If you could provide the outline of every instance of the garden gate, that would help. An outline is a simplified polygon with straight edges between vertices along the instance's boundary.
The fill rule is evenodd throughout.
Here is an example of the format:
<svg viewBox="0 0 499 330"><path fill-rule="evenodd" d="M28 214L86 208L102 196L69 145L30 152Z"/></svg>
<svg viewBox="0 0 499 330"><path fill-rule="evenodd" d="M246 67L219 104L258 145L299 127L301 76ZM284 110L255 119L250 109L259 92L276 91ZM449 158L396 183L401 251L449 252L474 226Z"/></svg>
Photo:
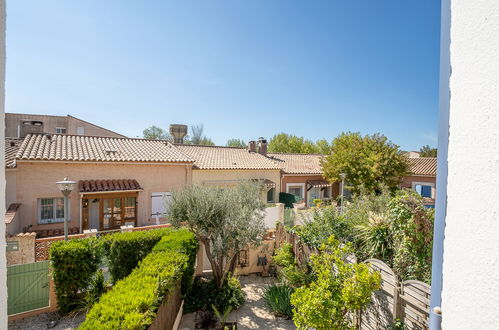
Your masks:
<svg viewBox="0 0 499 330"><path fill-rule="evenodd" d="M49 306L49 292L50 288L49 277L49 261L42 261L33 263L10 266L7 269L8 303L8 315L16 314L42 308Z"/></svg>

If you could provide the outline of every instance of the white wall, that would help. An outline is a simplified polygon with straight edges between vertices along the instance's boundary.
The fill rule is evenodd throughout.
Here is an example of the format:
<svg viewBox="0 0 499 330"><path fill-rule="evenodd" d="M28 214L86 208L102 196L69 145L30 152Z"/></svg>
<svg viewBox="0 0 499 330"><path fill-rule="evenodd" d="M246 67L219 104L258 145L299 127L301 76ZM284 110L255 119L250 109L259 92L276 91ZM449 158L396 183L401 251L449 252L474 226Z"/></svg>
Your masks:
<svg viewBox="0 0 499 330"><path fill-rule="evenodd" d="M283 222L284 220L284 204L280 203L276 203L276 206L272 207L267 207L265 210L265 216L264 221L266 229L272 229L276 228L276 223L279 222Z"/></svg>
<svg viewBox="0 0 499 330"><path fill-rule="evenodd" d="M0 168L5 169L5 147L4 138L5 130L4 126L5 100L5 73L6 55L5 50L6 12L6 4L5 0L0 0L0 141ZM6 275L6 261L5 224L0 227L0 329L7 329L7 298ZM0 173L0 187L4 187L0 191L0 214L5 214L5 171L1 170Z"/></svg>
<svg viewBox="0 0 499 330"><path fill-rule="evenodd" d="M450 102L448 164L447 209L443 260L442 329L488 329L497 328L499 321L499 172L499 0L451 0L451 31L450 60L452 67L452 74L450 80Z"/></svg>

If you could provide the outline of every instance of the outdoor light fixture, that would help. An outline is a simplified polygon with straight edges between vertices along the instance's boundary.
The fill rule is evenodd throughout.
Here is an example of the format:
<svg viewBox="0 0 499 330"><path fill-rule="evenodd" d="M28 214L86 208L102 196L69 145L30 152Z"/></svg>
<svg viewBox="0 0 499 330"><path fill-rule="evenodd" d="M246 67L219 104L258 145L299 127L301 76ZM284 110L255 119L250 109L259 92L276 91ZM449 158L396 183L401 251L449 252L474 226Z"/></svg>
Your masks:
<svg viewBox="0 0 499 330"><path fill-rule="evenodd" d="M346 173L340 173L339 176L341 179L342 180L341 185L341 197L340 214L344 213L343 212L344 194L344 185L345 179L347 175Z"/></svg>
<svg viewBox="0 0 499 330"><path fill-rule="evenodd" d="M72 191L73 190L76 183L75 181L70 181L67 177L62 181L56 182L56 184L59 189L62 193L64 197L64 232L65 240L68 240L68 211L67 213L68 207L68 197L69 195Z"/></svg>

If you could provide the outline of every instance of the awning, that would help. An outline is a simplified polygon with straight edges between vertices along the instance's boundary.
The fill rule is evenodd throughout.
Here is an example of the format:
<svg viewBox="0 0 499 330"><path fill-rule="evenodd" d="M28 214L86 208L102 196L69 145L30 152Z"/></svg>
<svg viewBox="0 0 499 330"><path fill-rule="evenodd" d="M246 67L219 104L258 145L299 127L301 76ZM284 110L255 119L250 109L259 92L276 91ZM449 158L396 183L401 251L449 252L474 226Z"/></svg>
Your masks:
<svg viewBox="0 0 499 330"><path fill-rule="evenodd" d="M332 186L333 185L329 182L325 180L310 180L308 181L307 182L307 191L313 188L314 187L320 188L324 188Z"/></svg>
<svg viewBox="0 0 499 330"><path fill-rule="evenodd" d="M79 192L82 193L98 192L121 191L138 191L142 190L140 184L134 179L111 179L107 180L79 180Z"/></svg>
<svg viewBox="0 0 499 330"><path fill-rule="evenodd" d="M268 179L252 179L252 181L261 183L267 187L268 188L275 188L276 186L275 182L272 181Z"/></svg>
<svg viewBox="0 0 499 330"><path fill-rule="evenodd" d="M21 204L19 203L12 203L8 208L5 214L5 222L6 224L10 224L16 216L16 214Z"/></svg>

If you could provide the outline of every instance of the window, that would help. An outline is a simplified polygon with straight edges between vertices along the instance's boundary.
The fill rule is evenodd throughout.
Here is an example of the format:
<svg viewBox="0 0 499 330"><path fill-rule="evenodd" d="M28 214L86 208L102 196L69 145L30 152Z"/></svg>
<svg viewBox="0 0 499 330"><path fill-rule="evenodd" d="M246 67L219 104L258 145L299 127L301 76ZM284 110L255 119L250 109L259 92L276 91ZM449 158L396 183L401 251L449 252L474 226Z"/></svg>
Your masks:
<svg viewBox="0 0 499 330"><path fill-rule="evenodd" d="M290 194L303 198L304 198L304 190L305 186L304 182L303 184L299 183L301 184L287 184L287 193Z"/></svg>
<svg viewBox="0 0 499 330"><path fill-rule="evenodd" d="M432 184L418 183L413 183L413 189L419 194L423 197L428 198L434 198L433 186Z"/></svg>
<svg viewBox="0 0 499 330"><path fill-rule="evenodd" d="M76 134L79 135L85 135L85 131L84 127L77 127Z"/></svg>
<svg viewBox="0 0 499 330"><path fill-rule="evenodd" d="M274 198L275 192L275 188L273 187L267 191L267 203L272 203L276 200Z"/></svg>
<svg viewBox="0 0 499 330"><path fill-rule="evenodd" d="M167 212L168 208L168 204L171 200L172 193L168 192L154 192L151 196L151 216L154 217L164 217Z"/></svg>
<svg viewBox="0 0 499 330"><path fill-rule="evenodd" d="M38 224L44 224L57 223L64 222L64 198L43 198L38 200Z"/></svg>
<svg viewBox="0 0 499 330"><path fill-rule="evenodd" d="M330 193L331 187L327 187L323 188L323 198L330 198Z"/></svg>
<svg viewBox="0 0 499 330"><path fill-rule="evenodd" d="M125 220L135 219L136 217L136 197L126 197L125 200L125 211L124 216Z"/></svg>
<svg viewBox="0 0 499 330"><path fill-rule="evenodd" d="M56 127L55 129L55 133L58 134L66 134L66 128L62 127Z"/></svg>

